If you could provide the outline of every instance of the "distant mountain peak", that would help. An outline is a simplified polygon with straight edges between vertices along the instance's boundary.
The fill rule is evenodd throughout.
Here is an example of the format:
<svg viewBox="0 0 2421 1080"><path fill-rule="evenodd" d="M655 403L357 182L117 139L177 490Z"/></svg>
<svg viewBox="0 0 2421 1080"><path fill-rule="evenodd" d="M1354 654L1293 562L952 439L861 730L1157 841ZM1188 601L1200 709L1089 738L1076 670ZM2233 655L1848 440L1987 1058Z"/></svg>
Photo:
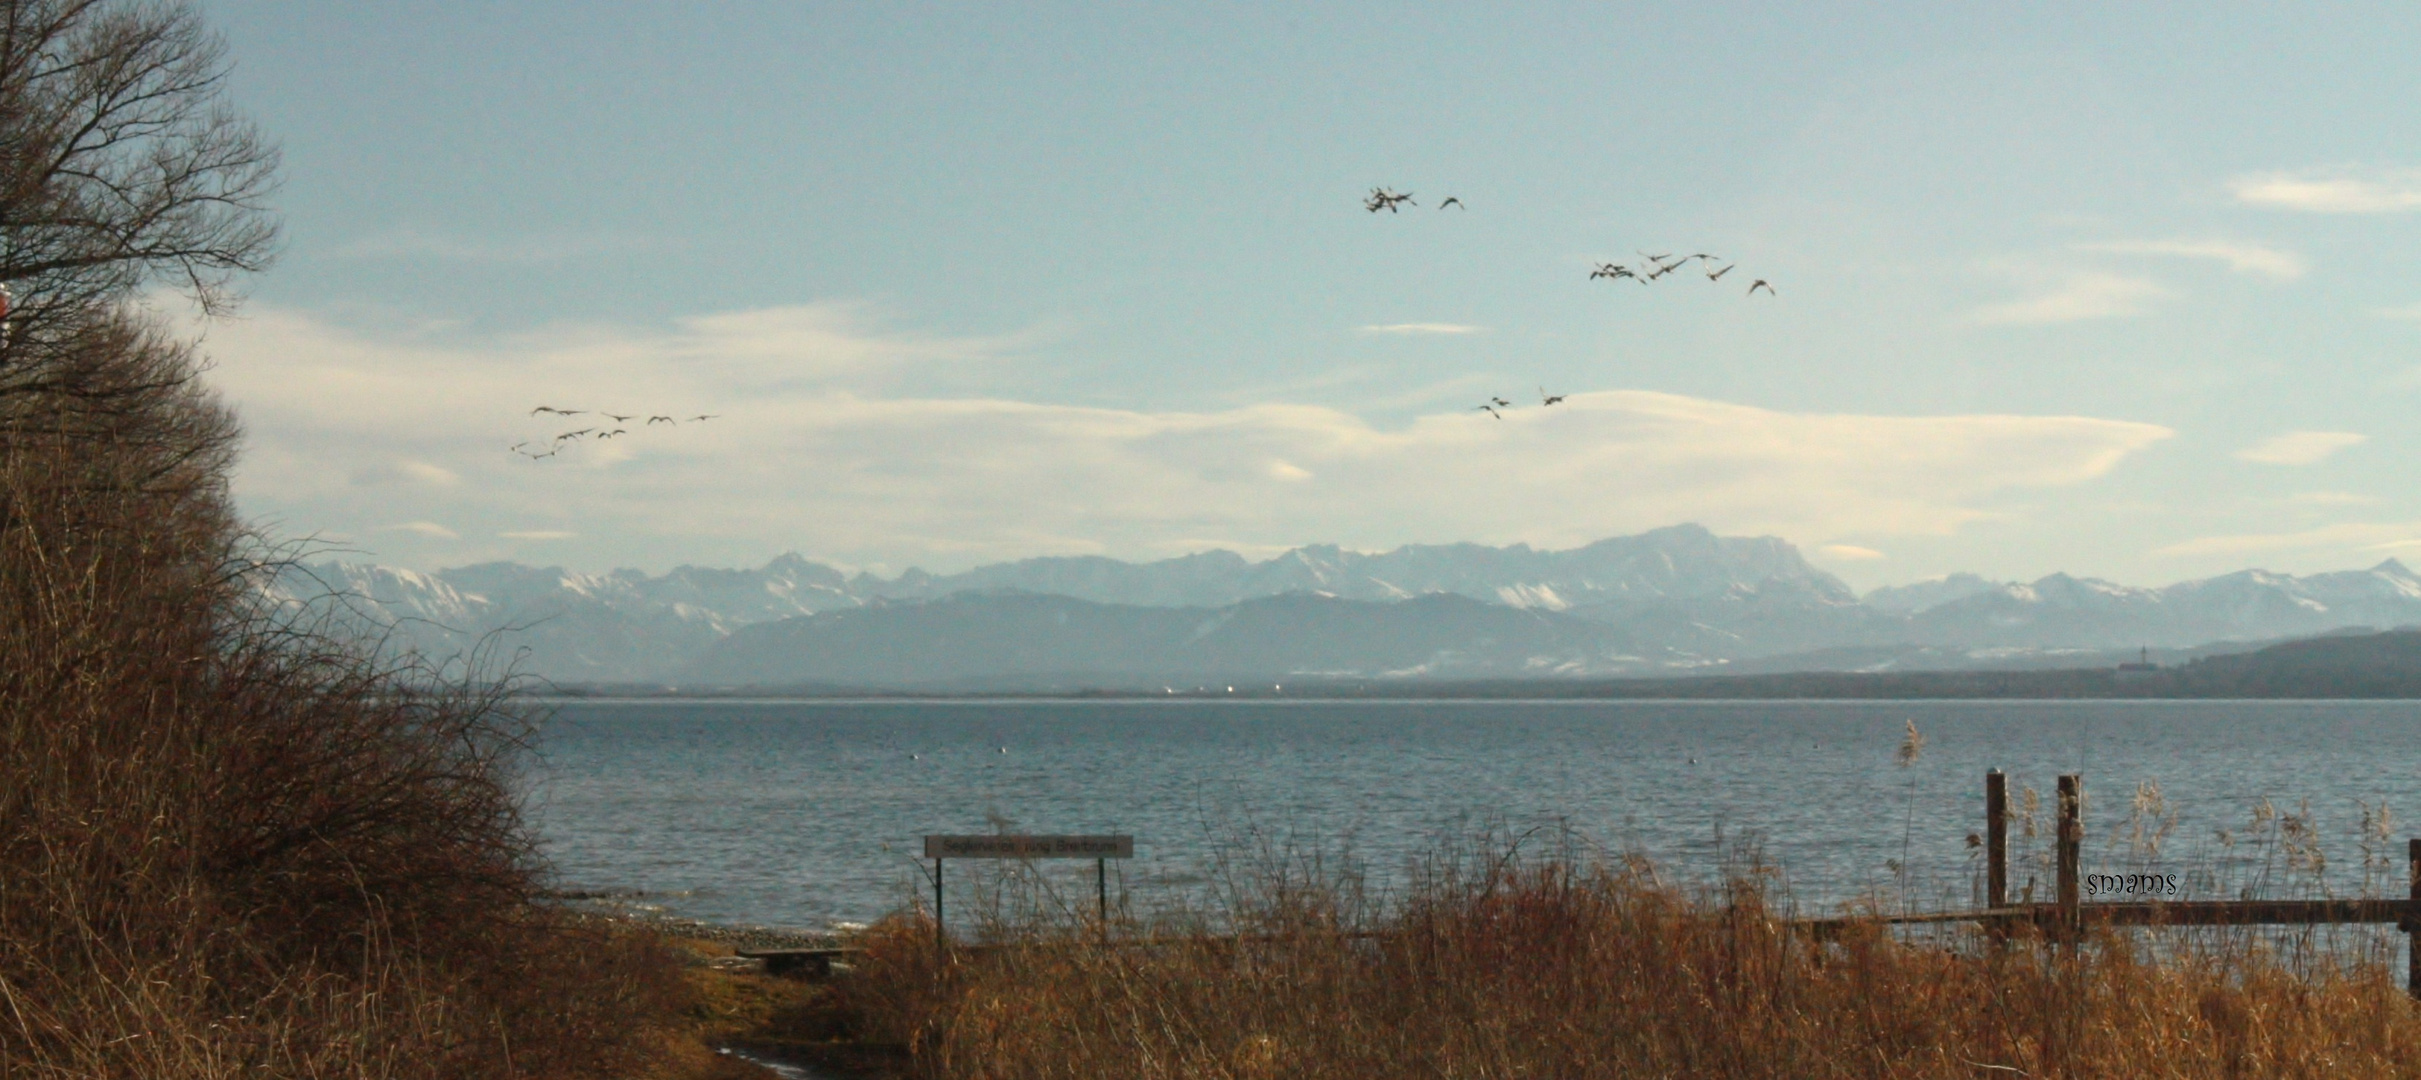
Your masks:
<svg viewBox="0 0 2421 1080"><path fill-rule="evenodd" d="M1409 544L1376 553L1314 543L1255 560L1222 548L1138 563L1095 555L1034 557L940 575L915 567L888 578L784 552L754 570L682 566L658 576L627 568L600 574L495 561L433 573L329 563L285 575L276 588L291 598L333 594L370 599L396 621L398 639L437 659L469 652L487 632L509 627L506 651L527 648L528 670L563 682L664 679L741 629L792 620L824 619L816 640L842 641L841 627L889 627L900 633L983 634L982 626L950 620L1020 611L1074 612L1159 626L1144 614L1103 615L1093 608L1191 612L1184 626L1258 629L1330 659L1252 655L1320 670L1369 670L1345 659L1373 641L1316 644L1286 626L1287 612L1324 612L1333 633L1390 635L1437 645L1389 655L1387 671L1465 671L1485 653L1492 670L1568 675L1711 669L1793 655L1891 659L1914 647L1933 663L2001 663L2011 656L2306 636L2343 627L2421 624L2421 579L2392 557L2369 569L2299 576L2251 570L2151 589L2057 572L2023 584L1964 573L1857 594L1779 537L1727 537L1688 523L1559 550L1473 543ZM1456 644L1403 622L1424 612L1464 627L1558 625L1565 644L1513 658L1478 640ZM1048 644L1037 638L1023 663L1047 664Z"/></svg>

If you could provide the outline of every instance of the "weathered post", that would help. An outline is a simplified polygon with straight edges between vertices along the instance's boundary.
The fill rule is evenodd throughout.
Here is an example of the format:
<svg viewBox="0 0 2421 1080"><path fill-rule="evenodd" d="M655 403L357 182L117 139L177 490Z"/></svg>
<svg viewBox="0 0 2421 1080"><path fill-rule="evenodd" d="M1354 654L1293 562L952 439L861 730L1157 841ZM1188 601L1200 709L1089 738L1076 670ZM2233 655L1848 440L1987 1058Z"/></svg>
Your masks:
<svg viewBox="0 0 2421 1080"><path fill-rule="evenodd" d="M2081 821L2081 776L2067 773L2058 777L2057 891L2058 915L2062 937L2072 940L2082 927L2080 885L2081 844L2083 835Z"/></svg>
<svg viewBox="0 0 2421 1080"><path fill-rule="evenodd" d="M1096 859L1097 877L1097 908L1100 931L1104 942L1108 941L1109 927L1107 915L1106 865L1107 859Z"/></svg>
<svg viewBox="0 0 2421 1080"><path fill-rule="evenodd" d="M934 908L936 919L936 947L937 957L946 955L946 947L947 943L944 918L943 867L944 860L936 856L934 863L933 885L934 891Z"/></svg>
<svg viewBox="0 0 2421 1080"><path fill-rule="evenodd" d="M2004 908L2008 902L2007 797L2007 777L2000 769L1991 769L1985 776L1987 880L1987 908Z"/></svg>
<svg viewBox="0 0 2421 1080"><path fill-rule="evenodd" d="M1987 882L1986 910L2001 910L2008 905L2007 827L2007 776L1996 768L1988 771L1985 777ZM1992 948L1997 951L2006 947L2009 924L2002 919L1988 919L1984 926L1986 937Z"/></svg>
<svg viewBox="0 0 2421 1080"><path fill-rule="evenodd" d="M2400 927L2408 934L2408 994L2421 998L2421 838L2408 840L2409 876L2410 880L2409 891L2410 903Z"/></svg>

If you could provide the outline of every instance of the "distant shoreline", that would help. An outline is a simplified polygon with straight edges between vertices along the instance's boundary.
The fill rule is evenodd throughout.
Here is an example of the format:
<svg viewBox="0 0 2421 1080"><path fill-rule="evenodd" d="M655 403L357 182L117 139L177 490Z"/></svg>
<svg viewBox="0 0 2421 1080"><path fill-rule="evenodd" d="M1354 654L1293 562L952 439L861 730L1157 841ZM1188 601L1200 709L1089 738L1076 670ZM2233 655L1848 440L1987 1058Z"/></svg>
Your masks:
<svg viewBox="0 0 2421 1080"><path fill-rule="evenodd" d="M1400 679L1291 675L1191 675L1153 689L1143 676L1125 673L1016 674L944 686L876 687L815 683L714 687L621 683L557 683L535 696L558 701L910 701L1029 700L1128 701L1443 701L2100 700L2421 700L2421 630L2297 640L2252 652L2210 656L2172 667L2137 665L2073 669L1802 673L1602 679Z"/></svg>

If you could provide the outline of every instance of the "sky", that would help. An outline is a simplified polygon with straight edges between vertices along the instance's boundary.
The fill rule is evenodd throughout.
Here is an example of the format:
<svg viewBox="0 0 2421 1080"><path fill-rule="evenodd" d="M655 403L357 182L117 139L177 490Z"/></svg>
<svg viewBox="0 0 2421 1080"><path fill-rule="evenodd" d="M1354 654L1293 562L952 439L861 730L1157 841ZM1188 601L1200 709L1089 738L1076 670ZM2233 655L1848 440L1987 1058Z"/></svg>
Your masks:
<svg viewBox="0 0 2421 1080"><path fill-rule="evenodd" d="M2255 567L2305 574L2421 554L2421 495L2411 483L2421 391L2420 7L2095 4L974 5L757 3L320 4L201 0L234 59L231 100L284 146L284 253L235 318L191 322L249 436L235 490L244 513L351 559L430 569L501 559L584 570L756 565L786 551L881 574L1074 553L1146 560L1223 547L1261 558L1300 544L1521 543L1556 549L1682 522L1788 540L1861 589L1966 571L2017 581L2060 571L2150 585ZM1651 286L1589 278L1597 263L1710 252L1737 269L1709 282L1698 263ZM632 416L611 441L553 440L603 412ZM1363 209L1377 185L1415 196L1399 213Z"/></svg>

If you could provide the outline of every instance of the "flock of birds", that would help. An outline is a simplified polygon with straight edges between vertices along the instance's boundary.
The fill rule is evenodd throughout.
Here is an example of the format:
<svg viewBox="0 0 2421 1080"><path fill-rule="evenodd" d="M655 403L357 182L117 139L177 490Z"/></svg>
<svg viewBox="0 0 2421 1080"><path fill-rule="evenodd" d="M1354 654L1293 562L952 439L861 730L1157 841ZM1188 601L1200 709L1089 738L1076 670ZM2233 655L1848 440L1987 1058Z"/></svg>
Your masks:
<svg viewBox="0 0 2421 1080"><path fill-rule="evenodd" d="M511 447L511 452L533 460L553 458L569 444L575 444L582 440L602 441L627 435L631 430L618 425L641 419L643 414L617 414L602 410L573 410L541 405L527 414L532 418L547 415L569 418L591 415L603 418L603 422L587 427L558 433L548 440L526 440ZM695 423L718 419L720 414L701 414L682 419L672 415L644 415L641 430L660 424L676 426L683 422Z"/></svg>
<svg viewBox="0 0 2421 1080"><path fill-rule="evenodd" d="M1631 279L1645 285L1676 272L1694 260L1702 262L1701 270L1710 282L1720 283L1721 278L1737 267L1730 263L1719 269L1712 269L1714 263L1724 261L1721 257L1706 253L1700 253L1674 258L1670 253L1655 255L1639 252L1648 263L1636 270L1623 264L1599 263L1590 275L1591 281L1602 278L1612 280ZM1760 288L1770 295L1774 295L1774 289L1766 279L1757 278L1749 286L1746 295L1753 297Z"/></svg>
<svg viewBox="0 0 2421 1080"><path fill-rule="evenodd" d="M1652 255L1641 250L1640 255L1645 262L1636 266L1607 262L1597 263L1588 279L1615 281L1630 279L1644 286L1676 273L1694 262L1709 282L1718 284L1738 266L1716 254L1700 252L1676 257L1671 252ZM1397 214L1403 206L1419 207L1412 192L1397 192L1385 186L1374 187L1362 203L1365 209L1374 214L1382 210ZM1487 402L1474 407L1473 411L1483 411L1500 420L1505 419L1502 411L1514 405L1509 399L1492 395ZM1753 298L1761 288L1769 297L1777 294L1768 279L1754 278L1744 294ZM1449 195L1436 206L1441 211L1450 206L1467 211L1469 207L1457 197ZM1541 407L1554 405L1565 400L1565 395L1550 395L1540 387Z"/></svg>
<svg viewBox="0 0 2421 1080"><path fill-rule="evenodd" d="M701 414L682 419L667 415L617 414L601 410L574 410L542 405L530 411L530 417L550 415L567 419L594 414L604 420L592 426L561 432L546 440L525 440L509 448L512 452L535 461L556 457L566 446L583 440L602 441L628 435L632 429L619 426L637 420L642 430L656 426L717 420L718 414ZM1672 253L1654 254L1639 252L1644 262L1636 266L1607 262L1597 263L1588 279L1615 281L1630 279L1644 286L1679 272L1695 261L1708 281L1718 284L1737 267L1719 256L1704 252L1674 257ZM1420 207L1412 192L1398 192L1383 186L1373 188L1362 204L1368 212L1400 213L1402 207ZM1501 420L1514 403L1504 397L1491 395L1486 402L1473 408ZM1753 278L1745 294L1753 298L1761 288L1770 296L1776 293L1768 279ZM1539 387L1540 407L1551 407L1566 400L1566 395L1551 394ZM1469 210L1459 197L1449 195L1440 201L1435 209ZM0 299L0 318L5 318L5 299Z"/></svg>

